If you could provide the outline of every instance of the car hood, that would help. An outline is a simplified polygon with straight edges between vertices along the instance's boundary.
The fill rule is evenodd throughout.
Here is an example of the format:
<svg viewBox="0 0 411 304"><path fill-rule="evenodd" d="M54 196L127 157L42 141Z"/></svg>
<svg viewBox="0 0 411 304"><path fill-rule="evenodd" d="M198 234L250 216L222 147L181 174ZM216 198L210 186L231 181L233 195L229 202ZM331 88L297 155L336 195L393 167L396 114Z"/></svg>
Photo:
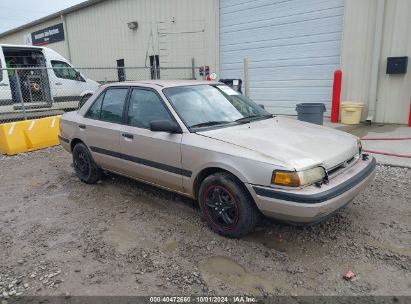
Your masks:
<svg viewBox="0 0 411 304"><path fill-rule="evenodd" d="M314 166L321 165L328 169L332 168L351 158L358 153L357 138L354 136L344 132L308 123L298 121L294 119L279 117L229 127L216 129L199 132L197 134L235 145L244 148L252 150L272 159L285 163L297 170L302 170Z"/></svg>

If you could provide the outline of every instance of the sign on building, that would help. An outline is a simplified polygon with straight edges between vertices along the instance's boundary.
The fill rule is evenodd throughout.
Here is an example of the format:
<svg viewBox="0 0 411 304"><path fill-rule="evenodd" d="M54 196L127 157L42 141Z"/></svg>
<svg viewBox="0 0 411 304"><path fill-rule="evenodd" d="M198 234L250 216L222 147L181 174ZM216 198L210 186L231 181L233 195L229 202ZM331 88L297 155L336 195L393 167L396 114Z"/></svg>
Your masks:
<svg viewBox="0 0 411 304"><path fill-rule="evenodd" d="M36 46L45 45L61 41L64 41L65 37L64 34L64 30L63 23L59 23L61 24L54 25L44 29L31 33L32 45Z"/></svg>

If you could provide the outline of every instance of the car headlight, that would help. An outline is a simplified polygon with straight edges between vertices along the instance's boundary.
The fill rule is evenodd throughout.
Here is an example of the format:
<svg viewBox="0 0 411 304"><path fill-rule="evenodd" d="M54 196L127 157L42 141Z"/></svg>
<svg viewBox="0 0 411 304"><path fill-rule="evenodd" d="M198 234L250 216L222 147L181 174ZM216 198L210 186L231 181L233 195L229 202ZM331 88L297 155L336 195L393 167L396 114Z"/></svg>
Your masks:
<svg viewBox="0 0 411 304"><path fill-rule="evenodd" d="M324 168L320 167L314 168L302 171L285 171L277 170L273 172L271 183L276 185L292 187L298 187L313 184L320 181L324 179L326 175Z"/></svg>

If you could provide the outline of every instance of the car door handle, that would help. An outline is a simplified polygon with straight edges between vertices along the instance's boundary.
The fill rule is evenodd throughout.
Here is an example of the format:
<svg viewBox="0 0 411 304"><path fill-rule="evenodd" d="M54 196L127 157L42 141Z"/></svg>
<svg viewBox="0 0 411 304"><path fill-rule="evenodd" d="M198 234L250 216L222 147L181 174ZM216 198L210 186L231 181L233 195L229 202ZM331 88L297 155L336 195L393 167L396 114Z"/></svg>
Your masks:
<svg viewBox="0 0 411 304"><path fill-rule="evenodd" d="M57 82L57 83L54 84L57 85L59 86L63 84L61 82Z"/></svg>
<svg viewBox="0 0 411 304"><path fill-rule="evenodd" d="M2 83L0 83L0 86L4 86L4 87L8 86L8 84Z"/></svg>
<svg viewBox="0 0 411 304"><path fill-rule="evenodd" d="M79 125L79 128L83 130L87 129L86 128L86 126L84 125Z"/></svg>
<svg viewBox="0 0 411 304"><path fill-rule="evenodd" d="M132 139L135 137L131 134L127 133L123 133L122 136L128 139Z"/></svg>

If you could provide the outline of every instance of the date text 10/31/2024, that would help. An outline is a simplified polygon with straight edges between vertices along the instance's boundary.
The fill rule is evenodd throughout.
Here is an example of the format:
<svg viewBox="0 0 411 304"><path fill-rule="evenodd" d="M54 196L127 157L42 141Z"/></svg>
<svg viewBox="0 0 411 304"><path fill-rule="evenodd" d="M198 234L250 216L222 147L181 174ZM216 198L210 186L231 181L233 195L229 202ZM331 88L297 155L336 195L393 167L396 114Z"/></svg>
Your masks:
<svg viewBox="0 0 411 304"><path fill-rule="evenodd" d="M257 299L253 297L245 296L200 296L193 297L181 296L158 296L156 297L150 297L150 302L153 303L256 303Z"/></svg>

